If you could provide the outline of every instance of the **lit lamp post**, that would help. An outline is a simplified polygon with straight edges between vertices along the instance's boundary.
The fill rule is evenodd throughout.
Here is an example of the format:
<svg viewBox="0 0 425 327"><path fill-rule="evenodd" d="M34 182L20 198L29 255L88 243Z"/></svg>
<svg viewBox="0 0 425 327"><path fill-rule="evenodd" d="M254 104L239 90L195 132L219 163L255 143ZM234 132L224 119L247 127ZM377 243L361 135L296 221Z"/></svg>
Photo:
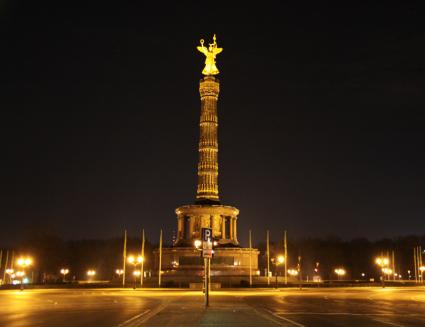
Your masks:
<svg viewBox="0 0 425 327"><path fill-rule="evenodd" d="M115 273L118 275L118 279L119 278L123 275L124 271L123 269L116 269Z"/></svg>
<svg viewBox="0 0 425 327"><path fill-rule="evenodd" d="M424 278L425 266L420 266L419 269L421 275L422 283L424 283Z"/></svg>
<svg viewBox="0 0 425 327"><path fill-rule="evenodd" d="M16 273L16 277L19 277L21 279L20 286L21 292L23 289L24 280L25 272L23 271L17 271Z"/></svg>
<svg viewBox="0 0 425 327"><path fill-rule="evenodd" d="M201 245L202 245L202 241L200 240L195 240L194 243L194 245L196 249L200 249Z"/></svg>
<svg viewBox="0 0 425 327"><path fill-rule="evenodd" d="M338 282L343 275L344 277L346 273L345 269L341 268L336 268L334 271L338 278Z"/></svg>
<svg viewBox="0 0 425 327"><path fill-rule="evenodd" d="M285 257L283 255L279 255L276 257L271 259L272 263L275 265L275 287L277 290L278 286L278 265L283 264L285 261Z"/></svg>
<svg viewBox="0 0 425 327"><path fill-rule="evenodd" d="M21 278L21 290L23 290L24 289L23 284L23 279L25 275L25 268L29 267L32 263L33 262L31 258L29 257L22 257L17 259L17 265L21 267L22 269L20 276ZM19 277L18 272L15 274Z"/></svg>
<svg viewBox="0 0 425 327"><path fill-rule="evenodd" d="M298 276L298 270L294 269L288 269L287 271L289 275L293 277Z"/></svg>
<svg viewBox="0 0 425 327"><path fill-rule="evenodd" d="M384 268L387 272L389 268L387 268L387 267L389 263L389 259L385 257L379 257L375 259L375 263L381 268L381 277L382 287L385 288L385 284L384 275L385 273Z"/></svg>
<svg viewBox="0 0 425 327"><path fill-rule="evenodd" d="M96 271L92 269L91 269L87 271L88 280L91 281L92 281L95 275L96 275Z"/></svg>
<svg viewBox="0 0 425 327"><path fill-rule="evenodd" d="M134 284L133 289L136 289L136 285L138 277L142 276L141 275L141 271L140 270L137 270L133 271L134 280Z"/></svg>
<svg viewBox="0 0 425 327"><path fill-rule="evenodd" d="M132 255L130 255L127 260L128 262L129 263L133 265L135 270L133 273L133 276L136 269L137 265L141 265L144 261L144 258L140 255L139 255L136 257ZM141 272L139 270L139 276L141 276ZM136 283L134 287L135 289L136 285Z"/></svg>
<svg viewBox="0 0 425 327"><path fill-rule="evenodd" d="M393 274L393 270L387 267L386 267L382 268L382 270L383 274L387 275L387 278L389 278L389 276Z"/></svg>
<svg viewBox="0 0 425 327"><path fill-rule="evenodd" d="M69 273L69 269L65 268L62 268L60 271L60 272L63 276L63 280L61 281L65 282L65 278L68 273Z"/></svg>

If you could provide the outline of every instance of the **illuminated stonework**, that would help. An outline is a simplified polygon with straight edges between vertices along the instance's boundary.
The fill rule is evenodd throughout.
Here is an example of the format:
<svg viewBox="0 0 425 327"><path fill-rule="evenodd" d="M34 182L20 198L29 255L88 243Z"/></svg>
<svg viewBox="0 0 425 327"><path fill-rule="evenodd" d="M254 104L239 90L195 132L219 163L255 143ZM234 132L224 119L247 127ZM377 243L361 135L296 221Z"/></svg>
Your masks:
<svg viewBox="0 0 425 327"><path fill-rule="evenodd" d="M198 184L197 189L197 202L202 202L205 200L219 203L218 176L218 142L217 131L218 125L217 108L217 104L219 92L219 83L217 79L212 76L206 76L201 80L199 89L201 98L200 131L199 142Z"/></svg>
<svg viewBox="0 0 425 327"><path fill-rule="evenodd" d="M205 76L200 82L199 90L201 101L199 145L198 178L197 192L195 205L186 205L176 209L178 224L178 232L176 244L180 246L193 246L193 241L200 238L200 232L202 227L208 227L213 229L213 236L219 245L229 245L238 246L237 233L237 216L240 211L236 208L229 206L220 205L219 197L218 176L218 138L217 134L218 124L217 105L220 87L218 79L213 76Z"/></svg>

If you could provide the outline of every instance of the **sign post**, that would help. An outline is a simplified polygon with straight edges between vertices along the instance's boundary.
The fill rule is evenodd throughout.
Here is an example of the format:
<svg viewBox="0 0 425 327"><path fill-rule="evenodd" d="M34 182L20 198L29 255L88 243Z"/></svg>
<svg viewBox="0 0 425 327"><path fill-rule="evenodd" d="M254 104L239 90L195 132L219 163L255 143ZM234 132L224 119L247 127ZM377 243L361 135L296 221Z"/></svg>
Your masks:
<svg viewBox="0 0 425 327"><path fill-rule="evenodd" d="M212 257L213 252L212 245L213 245L212 240L212 229L210 228L202 228L202 255L204 259L204 276L205 302L205 306L208 307L209 305L209 295L210 275L210 261Z"/></svg>

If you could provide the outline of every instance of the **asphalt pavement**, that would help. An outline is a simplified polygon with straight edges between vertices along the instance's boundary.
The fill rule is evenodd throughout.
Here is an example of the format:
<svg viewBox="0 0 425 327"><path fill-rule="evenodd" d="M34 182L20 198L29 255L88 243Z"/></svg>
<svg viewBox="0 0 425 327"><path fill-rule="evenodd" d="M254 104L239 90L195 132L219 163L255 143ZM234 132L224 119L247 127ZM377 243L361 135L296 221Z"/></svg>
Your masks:
<svg viewBox="0 0 425 327"><path fill-rule="evenodd" d="M371 326L375 327L388 326L425 326L425 287L397 288L370 288L285 289L274 290L270 289L253 290L245 289L216 291L211 293L209 308L205 309L203 293L199 291L159 289L61 289L39 290L0 290L0 327L70 326L119 327L154 326L201 326L205 327L220 326L282 326L297 327L310 326L314 327L329 326Z"/></svg>

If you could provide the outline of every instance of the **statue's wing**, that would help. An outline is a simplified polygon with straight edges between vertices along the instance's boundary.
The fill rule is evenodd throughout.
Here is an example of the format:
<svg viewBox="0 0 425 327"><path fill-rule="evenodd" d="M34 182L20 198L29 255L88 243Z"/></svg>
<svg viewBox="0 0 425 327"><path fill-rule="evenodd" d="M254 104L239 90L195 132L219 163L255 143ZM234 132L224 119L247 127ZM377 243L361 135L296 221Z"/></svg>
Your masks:
<svg viewBox="0 0 425 327"><path fill-rule="evenodd" d="M215 54L218 54L222 52L223 50L223 48L215 48L214 50Z"/></svg>
<svg viewBox="0 0 425 327"><path fill-rule="evenodd" d="M207 53L207 48L202 46L197 46L198 51L199 51L204 54L206 55Z"/></svg>

